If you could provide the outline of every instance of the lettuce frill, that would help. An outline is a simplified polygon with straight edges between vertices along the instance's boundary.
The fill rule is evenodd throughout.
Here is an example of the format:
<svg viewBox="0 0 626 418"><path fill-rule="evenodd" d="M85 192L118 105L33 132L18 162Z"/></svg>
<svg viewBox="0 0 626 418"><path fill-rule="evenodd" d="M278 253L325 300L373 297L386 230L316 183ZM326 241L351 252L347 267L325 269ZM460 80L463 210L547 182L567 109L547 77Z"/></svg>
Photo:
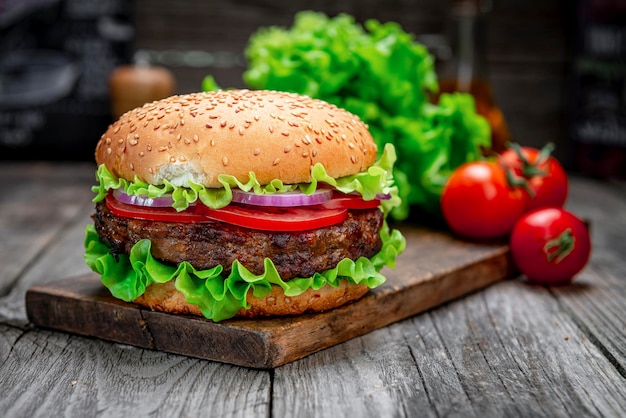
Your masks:
<svg viewBox="0 0 626 418"><path fill-rule="evenodd" d="M207 208L218 209L226 206L232 201L232 188L237 188L247 192L251 191L259 195L266 194L281 193L298 189L308 195L314 193L320 183L327 184L344 193L358 193L366 200L373 200L380 194L390 195L391 199L383 201L383 210L386 214L392 208L400 204L397 188L394 184L393 175L393 165L396 159L395 149L391 144L387 144L378 160L366 170L356 174L335 179L328 174L322 164L318 163L311 168L311 183L295 184L284 184L280 179L274 179L269 184L261 185L258 181L254 172L250 172L248 182L242 183L233 176L223 174L218 176L218 180L224 188L208 188L192 181L188 182L187 187L177 187L166 180L160 185L149 184L135 176L132 181L116 177L102 164L97 168L96 177L98 184L91 188L96 195L92 201L97 202L105 198L109 190L122 189L130 195L156 198L171 193L173 200L172 207L181 212L199 199Z"/></svg>
<svg viewBox="0 0 626 418"><path fill-rule="evenodd" d="M90 268L101 275L101 280L114 297L130 302L143 294L148 286L154 283L164 283L174 280L176 289L183 294L187 302L198 306L205 317L214 321L220 321L233 317L241 308L250 308L245 297L251 289L254 296L261 298L269 293L272 285L281 286L286 296L296 296L308 289L316 290L326 285L337 287L341 280L346 280L351 283L364 284L371 288L381 285L386 279L380 272L383 266L395 267L396 256L404 250L406 244L405 239L398 230L391 230L385 222L381 231L382 249L370 259L363 257L356 260L344 259L334 268L307 278L295 278L284 282L280 277L273 262L267 257L264 263L264 272L258 276L252 273L237 261L233 262L230 273L225 277L222 266L204 270L196 270L188 261L175 265L165 264L151 256L151 242L146 239L141 240L132 247L129 255L122 254L112 255L109 247L101 242L93 225L86 227L85 250L85 261Z"/></svg>

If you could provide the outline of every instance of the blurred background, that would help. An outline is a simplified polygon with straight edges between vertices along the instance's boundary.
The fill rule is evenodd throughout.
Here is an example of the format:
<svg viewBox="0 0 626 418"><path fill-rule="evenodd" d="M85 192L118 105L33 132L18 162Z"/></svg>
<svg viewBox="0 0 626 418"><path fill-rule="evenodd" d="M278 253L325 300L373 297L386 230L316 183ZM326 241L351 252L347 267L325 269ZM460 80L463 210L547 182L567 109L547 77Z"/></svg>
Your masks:
<svg viewBox="0 0 626 418"><path fill-rule="evenodd" d="M0 0L0 159L92 160L95 144L111 121L132 98L200 91L204 76L211 74L221 87L245 87L242 76L247 66L244 51L251 35L263 26L292 26L295 13L303 9L321 11L331 16L347 12L359 22L372 18L397 22L432 52L442 88L450 68L461 53L458 44L463 29L458 19L468 13L451 0L311 0L307 2L280 0L201 1L183 0ZM556 143L556 155L568 169L599 177L626 178L626 0L495 0L478 4L475 25L479 32L472 40L481 59L480 80L489 86L494 106L501 111L513 141L538 148L549 142ZM119 68L131 63L150 65L123 72ZM151 84L133 91L133 84Z"/></svg>

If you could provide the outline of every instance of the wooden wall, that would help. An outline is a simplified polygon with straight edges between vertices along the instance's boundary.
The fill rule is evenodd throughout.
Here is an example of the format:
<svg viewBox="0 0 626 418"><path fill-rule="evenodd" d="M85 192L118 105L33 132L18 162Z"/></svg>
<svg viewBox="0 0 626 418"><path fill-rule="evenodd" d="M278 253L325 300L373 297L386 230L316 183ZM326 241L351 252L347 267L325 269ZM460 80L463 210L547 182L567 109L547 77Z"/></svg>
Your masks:
<svg viewBox="0 0 626 418"><path fill-rule="evenodd" d="M413 33L419 38L425 34L443 34L450 0L313 0L305 2L298 1L244 0L235 1L219 0L202 1L186 0L136 0L136 48L160 53L155 58L172 69L177 79L179 92L184 93L199 90L202 78L207 74L213 74L220 85L230 87L244 86L241 77L245 64L242 54L250 35L261 26L275 25L290 26L297 10L308 9L322 11L330 15L345 11L361 22L369 18L399 22L406 31ZM557 143L557 157L567 160L566 127L568 95L567 90L570 47L567 34L573 7L572 3L559 0L493 0L487 53L491 79L496 99L506 117L514 139L523 144L541 146L550 141ZM212 54L218 58L215 64L202 64L202 58L191 63L184 63L182 51L198 51Z"/></svg>

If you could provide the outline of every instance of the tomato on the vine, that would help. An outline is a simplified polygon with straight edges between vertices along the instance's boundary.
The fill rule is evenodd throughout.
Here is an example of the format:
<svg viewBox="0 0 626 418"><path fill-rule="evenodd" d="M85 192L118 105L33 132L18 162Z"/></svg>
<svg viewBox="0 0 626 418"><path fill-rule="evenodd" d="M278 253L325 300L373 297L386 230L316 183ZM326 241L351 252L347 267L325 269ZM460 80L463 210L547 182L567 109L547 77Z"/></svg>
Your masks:
<svg viewBox="0 0 626 418"><path fill-rule="evenodd" d="M514 261L521 272L531 281L549 284L566 284L572 281L573 277L585 266L589 258L591 250L590 234L584 222L570 212L558 207L536 209L522 217L515 226L510 237L510 248Z"/></svg>
<svg viewBox="0 0 626 418"><path fill-rule="evenodd" d="M510 148L502 152L499 157L499 162L507 169L512 170L513 174L526 180L531 192L527 201L527 211L538 208L551 206L562 207L566 200L568 192L568 179L565 170L558 160L551 155L553 148L550 143L541 150L531 147L521 147L513 143Z"/></svg>
<svg viewBox="0 0 626 418"><path fill-rule="evenodd" d="M454 171L448 180L442 194L441 201L442 212L447 223L453 231L464 236L478 238L493 238L507 235L524 212L525 206L525 197L520 189L509 185L504 168L497 163L485 161L476 161L463 164Z"/></svg>

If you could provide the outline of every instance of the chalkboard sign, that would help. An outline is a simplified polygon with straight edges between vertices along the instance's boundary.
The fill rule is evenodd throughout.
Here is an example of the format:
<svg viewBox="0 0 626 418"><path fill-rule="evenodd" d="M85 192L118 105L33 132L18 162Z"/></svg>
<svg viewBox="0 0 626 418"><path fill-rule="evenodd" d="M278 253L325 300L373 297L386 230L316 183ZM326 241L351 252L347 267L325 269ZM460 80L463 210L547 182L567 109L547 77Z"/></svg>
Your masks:
<svg viewBox="0 0 626 418"><path fill-rule="evenodd" d="M8 2L0 10L0 159L85 160L92 160L96 142L112 120L107 80L114 67L129 62L132 52L130 47L134 37L133 16L133 2L124 0L29 0L18 2Z"/></svg>
<svg viewBox="0 0 626 418"><path fill-rule="evenodd" d="M577 169L587 174L602 177L626 178L626 2L619 0L594 1L590 0L579 0L576 28L577 39L573 64L573 104L570 134L575 145L574 163Z"/></svg>

